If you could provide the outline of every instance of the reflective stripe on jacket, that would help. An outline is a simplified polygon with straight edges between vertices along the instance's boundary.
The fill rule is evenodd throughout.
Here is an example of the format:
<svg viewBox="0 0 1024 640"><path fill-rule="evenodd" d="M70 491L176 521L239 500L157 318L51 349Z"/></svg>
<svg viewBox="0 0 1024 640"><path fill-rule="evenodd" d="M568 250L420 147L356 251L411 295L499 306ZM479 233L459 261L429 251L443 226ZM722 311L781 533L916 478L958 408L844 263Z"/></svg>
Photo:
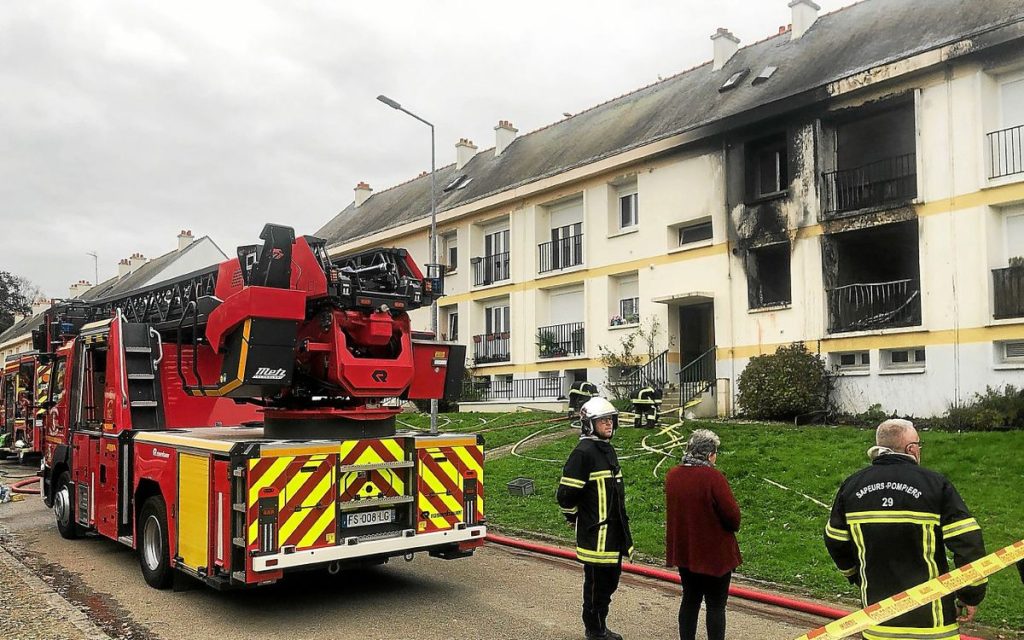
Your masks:
<svg viewBox="0 0 1024 640"><path fill-rule="evenodd" d="M632 556L633 546L625 506L624 484L616 453L608 442L594 438L583 438L567 459L557 493L557 501L567 520L576 526L576 550L578 561L590 564L617 564L623 556Z"/></svg>

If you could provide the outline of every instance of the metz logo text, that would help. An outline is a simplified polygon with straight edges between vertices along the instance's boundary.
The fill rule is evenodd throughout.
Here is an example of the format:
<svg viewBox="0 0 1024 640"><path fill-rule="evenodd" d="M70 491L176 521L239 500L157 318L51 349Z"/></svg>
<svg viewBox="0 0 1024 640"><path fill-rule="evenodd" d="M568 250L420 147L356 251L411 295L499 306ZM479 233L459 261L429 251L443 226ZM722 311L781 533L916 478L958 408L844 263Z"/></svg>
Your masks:
<svg viewBox="0 0 1024 640"><path fill-rule="evenodd" d="M281 380L286 376L287 371L283 368L274 369L267 367L259 367L256 372L252 375L252 379Z"/></svg>

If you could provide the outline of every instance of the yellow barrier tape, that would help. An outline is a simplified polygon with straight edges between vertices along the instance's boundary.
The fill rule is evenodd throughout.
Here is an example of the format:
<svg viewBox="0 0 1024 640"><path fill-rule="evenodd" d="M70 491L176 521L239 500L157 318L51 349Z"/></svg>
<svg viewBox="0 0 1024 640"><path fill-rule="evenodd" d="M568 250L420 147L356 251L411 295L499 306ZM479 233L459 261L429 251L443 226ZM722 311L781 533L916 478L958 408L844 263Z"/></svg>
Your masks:
<svg viewBox="0 0 1024 640"><path fill-rule="evenodd" d="M963 587L968 586L1024 559L1024 539L962 567L881 601L800 636L795 640L838 640L884 622L948 595Z"/></svg>

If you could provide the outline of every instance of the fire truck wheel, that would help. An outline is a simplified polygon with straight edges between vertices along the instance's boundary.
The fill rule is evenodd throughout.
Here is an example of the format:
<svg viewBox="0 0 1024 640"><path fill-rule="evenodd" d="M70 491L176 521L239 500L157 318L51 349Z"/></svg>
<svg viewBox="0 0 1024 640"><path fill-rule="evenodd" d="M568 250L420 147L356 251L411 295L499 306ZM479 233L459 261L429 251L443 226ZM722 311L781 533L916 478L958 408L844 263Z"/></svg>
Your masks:
<svg viewBox="0 0 1024 640"><path fill-rule="evenodd" d="M137 529L140 537L139 549L141 570L147 584L156 589L166 589L171 586L173 578L169 557L168 532L165 500L157 494L147 499L142 507Z"/></svg>
<svg viewBox="0 0 1024 640"><path fill-rule="evenodd" d="M69 472L65 471L60 476L57 482L57 488L53 500L53 510L58 530L61 536L66 539L75 539L81 536L81 529L76 522L73 487Z"/></svg>

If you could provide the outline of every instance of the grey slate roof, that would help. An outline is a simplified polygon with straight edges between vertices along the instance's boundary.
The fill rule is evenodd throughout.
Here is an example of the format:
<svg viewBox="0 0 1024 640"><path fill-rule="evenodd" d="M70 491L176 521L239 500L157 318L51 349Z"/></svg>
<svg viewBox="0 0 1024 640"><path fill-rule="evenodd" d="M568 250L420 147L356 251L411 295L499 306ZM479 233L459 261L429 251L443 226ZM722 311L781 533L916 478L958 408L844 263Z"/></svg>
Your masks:
<svg viewBox="0 0 1024 640"><path fill-rule="evenodd" d="M492 149L479 152L460 172L452 164L437 170L438 212L581 166L673 135L693 131L697 137L713 134L709 125L728 127L741 117L757 118L757 108L817 91L825 98L822 87L833 81L867 69L949 44L993 27L1024 20L1024 4L1019 0L867 0L820 17L802 38L791 42L789 31L742 48L719 72L709 62L518 138L496 158ZM352 203L315 233L333 246L430 216L430 178L428 174L375 194L357 209ZM719 88L733 73L748 68L751 73L734 89L720 94ZM473 180L465 188L441 194L442 188L463 172ZM753 86L750 81L768 65L779 68L767 82Z"/></svg>
<svg viewBox="0 0 1024 640"><path fill-rule="evenodd" d="M203 236L196 239L188 246L181 250L176 249L150 260L133 272L123 278L114 277L89 289L77 298L86 301L90 301L133 291L141 287L158 275L175 261L201 244L209 236ZM224 259L228 259L225 254Z"/></svg>
<svg viewBox="0 0 1024 640"><path fill-rule="evenodd" d="M43 318L43 314L42 313L24 318L10 327L6 330L0 333L0 345L10 340L30 332L42 324Z"/></svg>

